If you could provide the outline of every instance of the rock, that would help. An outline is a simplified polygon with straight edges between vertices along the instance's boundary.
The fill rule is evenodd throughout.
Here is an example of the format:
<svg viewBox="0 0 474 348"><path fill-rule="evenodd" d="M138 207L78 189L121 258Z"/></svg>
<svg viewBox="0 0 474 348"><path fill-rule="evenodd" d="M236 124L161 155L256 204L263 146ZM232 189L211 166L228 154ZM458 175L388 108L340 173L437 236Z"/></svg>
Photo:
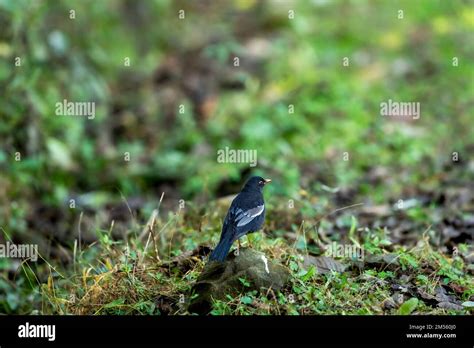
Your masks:
<svg viewBox="0 0 474 348"><path fill-rule="evenodd" d="M244 291L268 289L270 288L275 291L279 290L288 282L290 273L288 269L282 265L274 261L267 259L264 254L255 250L247 248L241 248L239 254L230 253L225 262L221 263L213 261L208 263L205 267L191 291L192 295L198 295L191 302L188 308L189 312L202 314L206 314L211 310L212 304L212 299L216 299L221 300L225 299L227 294L235 296ZM242 277L248 284L244 285L241 279Z"/></svg>

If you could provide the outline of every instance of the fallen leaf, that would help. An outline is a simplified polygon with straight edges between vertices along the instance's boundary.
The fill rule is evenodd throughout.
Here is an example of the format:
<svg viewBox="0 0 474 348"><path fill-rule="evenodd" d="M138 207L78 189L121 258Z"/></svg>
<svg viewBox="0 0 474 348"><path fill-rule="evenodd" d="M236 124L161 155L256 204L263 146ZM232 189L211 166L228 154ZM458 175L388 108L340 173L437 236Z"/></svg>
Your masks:
<svg viewBox="0 0 474 348"><path fill-rule="evenodd" d="M467 289L465 287L455 283L451 282L448 286L455 292L461 294Z"/></svg>
<svg viewBox="0 0 474 348"><path fill-rule="evenodd" d="M442 287L440 286L435 289L436 296L436 300L437 298L438 302L453 302L455 299L447 294L445 289Z"/></svg>
<svg viewBox="0 0 474 348"><path fill-rule="evenodd" d="M360 209L360 214L365 215L380 217L389 216L392 212L391 207L388 205L378 205L374 206L365 206Z"/></svg>
<svg viewBox="0 0 474 348"><path fill-rule="evenodd" d="M438 307L441 308L451 310L463 310L464 308L463 306L450 302L440 302L439 304L438 302Z"/></svg>
<svg viewBox="0 0 474 348"><path fill-rule="evenodd" d="M333 271L341 273L347 268L341 263L337 261L330 257L322 256L316 257L309 255L304 257L303 268L308 269L311 265L315 266L318 272L322 274L329 273Z"/></svg>
<svg viewBox="0 0 474 348"><path fill-rule="evenodd" d="M386 267L391 268L395 268L399 266L399 264L398 260L399 256L395 254L389 254L379 255L367 254L364 259L364 263L368 266L372 268L382 268Z"/></svg>
<svg viewBox="0 0 474 348"><path fill-rule="evenodd" d="M463 302L462 305L462 306L470 308L474 308L474 301L465 301L467 302Z"/></svg>

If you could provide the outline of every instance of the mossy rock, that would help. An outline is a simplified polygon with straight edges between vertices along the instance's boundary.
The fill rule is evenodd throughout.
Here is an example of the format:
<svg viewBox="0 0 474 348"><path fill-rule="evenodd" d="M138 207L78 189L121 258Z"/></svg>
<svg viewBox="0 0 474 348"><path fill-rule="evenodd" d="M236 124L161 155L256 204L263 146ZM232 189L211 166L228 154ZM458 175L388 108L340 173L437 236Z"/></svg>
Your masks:
<svg viewBox="0 0 474 348"><path fill-rule="evenodd" d="M258 291L271 289L275 291L279 290L286 284L289 279L289 270L282 265L274 261L270 260L262 253L252 249L246 248L241 248L239 253L230 253L225 262L222 263L213 261L208 263L199 277L191 292L198 295L197 297L192 300L188 308L189 312L202 314L206 314L211 310L212 304L212 299L221 300L225 299L227 294L235 296L244 291L258 290ZM244 278L248 286L244 285L240 278Z"/></svg>

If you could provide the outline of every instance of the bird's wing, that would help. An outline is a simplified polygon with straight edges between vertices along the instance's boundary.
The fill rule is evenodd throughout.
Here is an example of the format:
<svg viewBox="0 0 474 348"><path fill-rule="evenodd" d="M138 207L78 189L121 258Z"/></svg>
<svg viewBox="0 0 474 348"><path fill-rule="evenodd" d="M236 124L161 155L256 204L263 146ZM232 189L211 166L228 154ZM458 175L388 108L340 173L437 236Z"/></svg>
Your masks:
<svg viewBox="0 0 474 348"><path fill-rule="evenodd" d="M234 222L237 222L237 227L240 227L246 225L251 222L254 218L262 214L264 210L264 206L263 204L253 208L245 211L239 208L236 209Z"/></svg>

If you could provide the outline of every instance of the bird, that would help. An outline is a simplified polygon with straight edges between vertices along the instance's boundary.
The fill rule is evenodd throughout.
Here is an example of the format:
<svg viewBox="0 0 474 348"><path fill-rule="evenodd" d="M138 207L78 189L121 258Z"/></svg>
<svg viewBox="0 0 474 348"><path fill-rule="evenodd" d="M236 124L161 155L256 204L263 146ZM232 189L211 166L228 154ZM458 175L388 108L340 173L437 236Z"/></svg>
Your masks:
<svg viewBox="0 0 474 348"><path fill-rule="evenodd" d="M249 233L257 231L262 227L265 217L265 209L263 193L263 187L267 184L271 182L271 179L265 179L259 176L252 176L246 183L239 194L235 197L231 204L223 223L222 230L219 242L209 257L209 261L213 261L224 262L231 247L234 241Z"/></svg>

